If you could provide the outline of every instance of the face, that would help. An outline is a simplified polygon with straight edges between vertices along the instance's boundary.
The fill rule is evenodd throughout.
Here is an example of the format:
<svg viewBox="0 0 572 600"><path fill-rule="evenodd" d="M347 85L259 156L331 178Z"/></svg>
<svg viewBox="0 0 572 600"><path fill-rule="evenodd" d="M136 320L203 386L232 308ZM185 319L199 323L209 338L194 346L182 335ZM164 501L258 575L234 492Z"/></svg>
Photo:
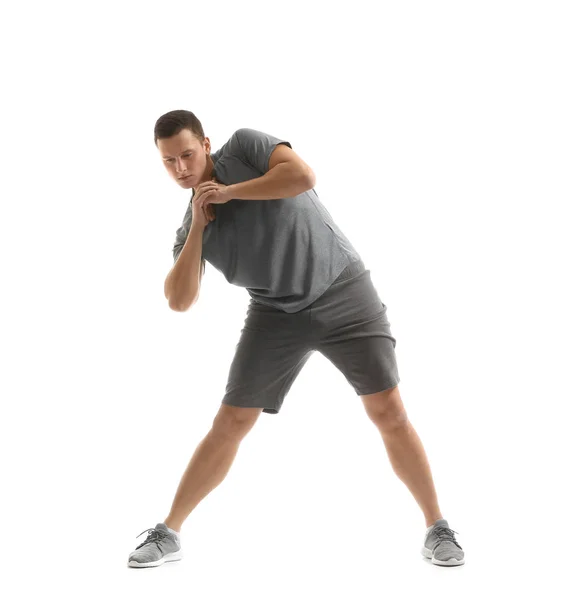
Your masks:
<svg viewBox="0 0 572 600"><path fill-rule="evenodd" d="M201 143L190 130L184 129L172 137L157 140L157 145L165 167L172 178L184 189L196 188L201 182L210 180L213 165L212 160L209 156L210 150L210 141L208 137Z"/></svg>

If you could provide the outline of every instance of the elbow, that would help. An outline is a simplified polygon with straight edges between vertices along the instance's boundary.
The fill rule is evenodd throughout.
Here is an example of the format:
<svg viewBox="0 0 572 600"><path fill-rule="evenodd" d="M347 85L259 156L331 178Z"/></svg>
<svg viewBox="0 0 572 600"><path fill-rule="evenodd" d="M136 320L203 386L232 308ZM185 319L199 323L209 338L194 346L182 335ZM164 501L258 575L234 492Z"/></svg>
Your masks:
<svg viewBox="0 0 572 600"><path fill-rule="evenodd" d="M198 296L193 297L191 300L181 300L177 299L174 295L171 295L168 300L169 306L170 309L176 312L185 312L189 310L196 302L198 298Z"/></svg>
<svg viewBox="0 0 572 600"><path fill-rule="evenodd" d="M177 312L185 312L190 309L190 305L181 304L177 304L171 301L169 301L169 308L174 311Z"/></svg>
<svg viewBox="0 0 572 600"><path fill-rule="evenodd" d="M305 177L305 191L307 191L314 188L316 184L316 177L314 173L311 169L309 169Z"/></svg>
<svg viewBox="0 0 572 600"><path fill-rule="evenodd" d="M307 184L309 187L307 188L311 190L311 189L316 186L316 174L310 168L310 173L309 171L308 176Z"/></svg>
<svg viewBox="0 0 572 600"><path fill-rule="evenodd" d="M167 277L164 288L164 294L170 309L177 312L184 312L190 309L196 301L198 297L198 290L196 293L192 293L186 298L181 298L179 293L178 295Z"/></svg>

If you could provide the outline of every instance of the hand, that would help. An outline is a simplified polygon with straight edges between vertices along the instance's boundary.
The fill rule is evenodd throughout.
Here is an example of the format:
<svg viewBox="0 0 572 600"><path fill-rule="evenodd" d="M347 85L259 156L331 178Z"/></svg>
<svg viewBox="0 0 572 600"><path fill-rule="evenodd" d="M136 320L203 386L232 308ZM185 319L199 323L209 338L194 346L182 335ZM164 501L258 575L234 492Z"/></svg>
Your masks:
<svg viewBox="0 0 572 600"><path fill-rule="evenodd" d="M211 221L215 219L214 211L214 207L210 205L205 208L200 208L197 204L193 198L192 203L192 226L197 226L205 229L209 223Z"/></svg>
<svg viewBox="0 0 572 600"><path fill-rule="evenodd" d="M229 191L229 187L219 182L213 177L211 181L201 183L196 187L193 199L193 204L196 204L198 209L204 209L207 215L212 213L214 219L214 207L210 206L212 204L223 204L228 202L231 198Z"/></svg>

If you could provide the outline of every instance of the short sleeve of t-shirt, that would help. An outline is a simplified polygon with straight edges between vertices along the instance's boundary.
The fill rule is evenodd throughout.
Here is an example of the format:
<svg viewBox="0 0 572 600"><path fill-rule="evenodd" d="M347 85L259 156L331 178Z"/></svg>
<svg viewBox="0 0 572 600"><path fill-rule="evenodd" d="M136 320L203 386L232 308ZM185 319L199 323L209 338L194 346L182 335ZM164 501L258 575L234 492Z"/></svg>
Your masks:
<svg viewBox="0 0 572 600"><path fill-rule="evenodd" d="M291 145L288 141L282 140L264 132L249 128L241 128L234 132L229 141L233 152L237 154L239 158L243 160L262 174L262 175L269 171L269 162L271 154L277 145L284 144L292 149Z"/></svg>

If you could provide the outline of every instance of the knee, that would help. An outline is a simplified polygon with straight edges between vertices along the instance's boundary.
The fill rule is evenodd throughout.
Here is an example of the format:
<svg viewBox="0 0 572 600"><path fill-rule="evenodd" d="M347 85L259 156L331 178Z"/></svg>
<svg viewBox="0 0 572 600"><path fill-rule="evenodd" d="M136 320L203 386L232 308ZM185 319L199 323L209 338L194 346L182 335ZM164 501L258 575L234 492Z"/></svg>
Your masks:
<svg viewBox="0 0 572 600"><path fill-rule="evenodd" d="M381 412L374 421L378 428L384 431L391 431L405 427L409 423L407 413L403 407L392 407L385 412Z"/></svg>
<svg viewBox="0 0 572 600"><path fill-rule="evenodd" d="M362 398L366 412L373 423L381 430L385 431L397 429L408 424L408 416L400 396L398 388L394 387L392 389Z"/></svg>
<svg viewBox="0 0 572 600"><path fill-rule="evenodd" d="M213 421L212 430L215 434L225 438L242 439L252 428L262 412L262 408L252 408L236 407L222 404L219 410Z"/></svg>

